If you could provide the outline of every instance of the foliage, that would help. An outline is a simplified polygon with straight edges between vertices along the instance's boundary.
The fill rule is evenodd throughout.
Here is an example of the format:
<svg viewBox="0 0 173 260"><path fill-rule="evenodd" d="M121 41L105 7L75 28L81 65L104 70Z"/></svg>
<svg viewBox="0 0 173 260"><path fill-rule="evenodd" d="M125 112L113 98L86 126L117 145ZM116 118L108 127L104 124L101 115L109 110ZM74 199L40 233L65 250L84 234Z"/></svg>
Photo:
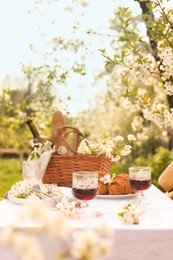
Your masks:
<svg viewBox="0 0 173 260"><path fill-rule="evenodd" d="M22 168L19 159L11 159L0 158L0 181L1 179L0 186L0 199L2 198L5 193L9 190L10 190L11 186L15 183L20 180L22 180L22 173L21 175Z"/></svg>
<svg viewBox="0 0 173 260"><path fill-rule="evenodd" d="M165 169L172 161L173 159L173 155L170 151L163 147L159 147L156 149L156 153L153 156L149 158L139 157L136 160L135 158L134 164L139 166L140 165L148 165L151 167L152 179L153 184L154 184L159 188L162 190L158 183L158 179L161 174Z"/></svg>
<svg viewBox="0 0 173 260"><path fill-rule="evenodd" d="M158 187L159 189L163 191L162 187L158 184L158 179L161 174L170 163L173 159L173 154L166 148L161 146L156 148L155 153L154 155L149 154L144 157L142 153L141 156L136 157L132 156L127 158L125 161L121 160L120 162L117 162L112 166L111 173L115 173L117 174L124 173L128 173L128 168L131 166L146 166L146 165L151 167L152 181L152 183Z"/></svg>
<svg viewBox="0 0 173 260"><path fill-rule="evenodd" d="M28 146L28 141L33 138L24 124L26 115L30 114L33 119L41 134L50 135L50 126L52 114L57 108L62 107L64 111L68 106L68 102L71 98L69 92L65 98L61 93L61 88L66 88L69 84L70 88L73 81L77 78L77 84L82 85L78 80L84 81L83 78L86 74L86 69L87 59L92 57L93 51L89 52L88 47L84 40L80 37L73 35L76 31L75 27L78 23L77 19L81 18L87 3L80 1L77 3L71 3L73 9L76 5L81 8L78 18L73 17L71 22L69 24L70 29L72 29L72 34L68 33L65 37L64 33L55 35L49 42L46 41L45 51L41 49L36 52L33 43L29 46L34 55L39 56L37 66L34 64L30 65L24 64L22 66L23 76L19 79L17 78L12 81L12 77L8 78L1 87L2 89L2 93L0 97L0 115L2 119L0 123L0 127L2 130L0 134L0 146L8 148L26 149ZM37 12L39 8L41 9L47 1L42 1L35 3L34 9L29 11L28 14ZM64 13L73 13L65 3ZM54 18L52 17L51 29L55 24ZM56 1L52 1L49 4L56 6ZM45 16L44 11L41 15L40 20ZM42 30L42 37L45 33ZM20 136L26 137L23 140ZM45 26L41 29L45 30ZM59 27L59 22L57 26Z"/></svg>
<svg viewBox="0 0 173 260"><path fill-rule="evenodd" d="M22 123L27 112L32 115L40 132L49 135L50 133L50 120L54 104L59 105L61 101L59 96L54 95L59 88L70 83L71 76L75 74L79 74L84 76L87 72L86 67L86 60L92 56L94 50L90 49L90 55L88 48L90 44L90 39L84 42L83 38L69 36L67 39L60 35L56 35L49 43L48 49L44 54L40 52L44 57L42 66L31 66L23 65L24 79L22 83L24 90L19 90L14 97L13 90L5 98L10 100L6 105L11 111L12 116L5 112L3 122L1 126L3 133L1 137L2 146L11 147L18 146L19 149L27 147L27 142L24 143L20 136L25 136L27 141L32 137ZM81 114L77 119L77 126L94 137L98 137L99 132L108 132L112 135L122 135L127 134L133 131L130 123L136 115L136 111L131 114L122 107L122 100L119 95L125 93L136 99L140 98L137 89L138 85L142 86L141 78L136 83L131 80L129 75L132 67L132 73L137 69L140 73L140 68L133 66L136 63L141 66L147 62L142 56L138 57L139 53L144 49L146 54L149 47L140 34L140 28L138 27L140 17L132 17L131 13L129 8L120 7L115 14L116 18L111 25L112 29L116 29L119 34L118 39L113 39L113 46L116 53L113 59L106 55L106 50L101 49L103 56L107 58L107 64L112 68L112 72L115 76L120 72L116 79L112 78L108 70L107 71L110 87L107 93L104 93L105 97L100 99L94 100L96 104L89 112L84 111L85 123L80 120ZM75 5L81 8L81 12L77 18L80 19L85 12L89 3L81 1L77 2L70 8L66 9L67 13L72 11ZM73 28L72 33L76 34L79 24L75 18L70 26ZM148 90L152 96L156 96L152 85L148 85ZM119 79L121 82L121 89L119 94L119 89L112 94L114 88L119 86ZM145 102L140 104L144 105L149 104L145 96ZM40 1L37 8L47 1ZM17 104L13 101L17 98L21 97ZM126 113L126 120L122 117L122 113ZM152 125L145 135L151 132ZM91 31L89 36L98 35L93 33ZM116 64L116 74L113 68ZM124 71L124 68L130 68L130 70ZM31 45L31 48L34 52L34 46ZM68 58L73 54L73 59ZM9 135L15 137L9 139ZM96 77L95 82L99 79ZM52 25L54 22L52 17ZM8 127L8 133L6 130Z"/></svg>
<svg viewBox="0 0 173 260"><path fill-rule="evenodd" d="M111 67L111 74L115 76L116 74L116 88L120 95L125 98L124 105L133 111L141 111L143 116L148 120L150 120L160 127L164 127L173 126L173 110L169 108L169 104L167 98L173 94L172 90L173 84L172 80L173 62L172 40L173 32L173 27L172 14L173 10L163 7L163 1L156 0L154 1L141 1L146 3L148 12L144 15L137 15L137 17L132 16L130 8L123 7L119 7L115 13L116 21L115 19L113 28L118 31L118 40L114 40L112 44L117 47L115 49L115 54L112 58L108 55L105 49L101 50L102 55L105 57L106 67ZM147 35L142 35L143 31L140 27L145 21L147 31ZM138 23L134 23L135 18Z"/></svg>
<svg viewBox="0 0 173 260"><path fill-rule="evenodd" d="M12 86L8 88L4 87L1 94L0 99L0 111L1 119L0 126L1 130L0 137L0 146L8 148L15 148L19 150L28 150L29 146L28 144L32 137L30 132L25 124L26 116L29 115L34 118L34 122L38 125L38 130L42 133L46 134L50 134L50 115L54 109L50 110L54 97L51 93L50 84L48 84L49 79L45 72L43 73L46 79L46 83L41 75L42 80L40 81L35 74L31 77L32 72L30 70L30 76L28 81L28 74L25 79L26 80L22 79L26 86L28 84L27 88L17 89L12 89ZM16 78L16 85L18 82Z"/></svg>

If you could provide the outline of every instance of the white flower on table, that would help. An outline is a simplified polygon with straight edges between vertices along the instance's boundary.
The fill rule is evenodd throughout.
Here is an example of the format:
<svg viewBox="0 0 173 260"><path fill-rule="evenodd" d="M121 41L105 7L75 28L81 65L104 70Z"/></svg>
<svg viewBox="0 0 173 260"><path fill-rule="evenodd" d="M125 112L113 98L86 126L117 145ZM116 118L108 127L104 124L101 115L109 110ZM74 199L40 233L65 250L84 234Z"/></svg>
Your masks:
<svg viewBox="0 0 173 260"><path fill-rule="evenodd" d="M12 186L9 192L8 191L9 195L10 195L14 197L22 198L26 198L30 195L31 195L33 184L31 181L27 180L22 180L24 181L19 181L12 185Z"/></svg>
<svg viewBox="0 0 173 260"><path fill-rule="evenodd" d="M60 202L58 202L56 206L60 215L71 218L77 218L84 217L84 210L86 206L85 203L77 203L77 201L76 200L72 201L70 201L70 199L64 196Z"/></svg>
<svg viewBox="0 0 173 260"><path fill-rule="evenodd" d="M132 224L139 224L140 222L140 218L144 213L144 209L141 208L136 206L129 202L124 202L124 204L122 210L118 213L118 217L119 217L121 222L125 224L131 225Z"/></svg>
<svg viewBox="0 0 173 260"><path fill-rule="evenodd" d="M107 238L103 239L102 243L100 243L100 233L95 231L96 230L84 230L83 232L80 231L76 231L73 235L73 243L72 252L71 252L74 259L83 259L96 260L100 260L100 257L103 255L107 254L111 251L111 247L112 241L106 237Z"/></svg>

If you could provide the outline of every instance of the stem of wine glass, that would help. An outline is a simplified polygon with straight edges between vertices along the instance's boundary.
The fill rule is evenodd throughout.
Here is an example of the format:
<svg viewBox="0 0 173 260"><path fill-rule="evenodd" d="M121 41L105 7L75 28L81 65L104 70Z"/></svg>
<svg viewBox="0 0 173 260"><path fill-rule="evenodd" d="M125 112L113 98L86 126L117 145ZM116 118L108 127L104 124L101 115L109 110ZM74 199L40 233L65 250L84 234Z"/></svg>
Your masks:
<svg viewBox="0 0 173 260"><path fill-rule="evenodd" d="M138 206L142 207L143 208L144 208L150 204L150 202L146 201L144 198L145 196L143 191L138 191L137 194L137 202Z"/></svg>
<svg viewBox="0 0 173 260"><path fill-rule="evenodd" d="M143 191L140 191L140 189L137 193L138 204L141 205L144 195Z"/></svg>

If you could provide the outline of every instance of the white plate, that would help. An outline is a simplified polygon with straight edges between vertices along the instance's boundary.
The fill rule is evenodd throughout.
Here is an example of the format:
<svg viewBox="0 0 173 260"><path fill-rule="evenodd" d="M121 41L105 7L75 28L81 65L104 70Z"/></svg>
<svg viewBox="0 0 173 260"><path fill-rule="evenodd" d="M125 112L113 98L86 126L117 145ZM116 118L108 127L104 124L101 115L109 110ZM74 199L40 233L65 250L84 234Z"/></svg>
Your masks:
<svg viewBox="0 0 173 260"><path fill-rule="evenodd" d="M18 204L25 205L32 202L33 200L34 199L29 199L25 198L27 199L23 198L19 198L12 196L8 194L8 199L12 202Z"/></svg>
<svg viewBox="0 0 173 260"><path fill-rule="evenodd" d="M123 195L98 195L97 198L106 199L121 199L132 198L136 196L136 194L127 194Z"/></svg>
<svg viewBox="0 0 173 260"><path fill-rule="evenodd" d="M22 198L18 198L13 196L8 193L7 197L10 201L14 203L23 205L30 204L34 201L32 200L40 200L41 202L41 199L37 199L36 197L36 199L32 198L33 199ZM59 187L60 190L64 196L71 198L73 198L71 191L71 188L65 187Z"/></svg>

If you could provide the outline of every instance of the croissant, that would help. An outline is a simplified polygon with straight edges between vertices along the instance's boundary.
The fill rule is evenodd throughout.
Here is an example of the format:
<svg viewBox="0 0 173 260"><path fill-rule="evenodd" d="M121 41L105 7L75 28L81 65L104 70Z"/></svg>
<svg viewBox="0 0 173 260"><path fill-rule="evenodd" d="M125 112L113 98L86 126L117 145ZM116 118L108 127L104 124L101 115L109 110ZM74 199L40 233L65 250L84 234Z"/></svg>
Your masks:
<svg viewBox="0 0 173 260"><path fill-rule="evenodd" d="M114 195L119 195L132 194L136 193L136 190L132 189L130 186L129 182L129 178L128 174L120 174L116 176L113 180L112 184L111 185L107 185L100 181L100 178L104 176L105 174L106 173L99 171L101 172L98 172L99 181L98 182L99 194L102 195L107 195L105 194Z"/></svg>
<svg viewBox="0 0 173 260"><path fill-rule="evenodd" d="M100 178L104 176L106 174L104 172L100 171L98 171L98 184L99 194L102 195L108 194L108 189L107 185L100 181Z"/></svg>
<svg viewBox="0 0 173 260"><path fill-rule="evenodd" d="M108 194L113 195L118 195L133 194L137 191L133 189L130 186L129 182L129 178L128 174L120 174L118 175L114 178L113 183L109 186L108 187Z"/></svg>
<svg viewBox="0 0 173 260"><path fill-rule="evenodd" d="M104 195L108 194L108 189L107 185L106 185L102 183L102 185L100 182L98 189L99 187L99 193L100 195Z"/></svg>

